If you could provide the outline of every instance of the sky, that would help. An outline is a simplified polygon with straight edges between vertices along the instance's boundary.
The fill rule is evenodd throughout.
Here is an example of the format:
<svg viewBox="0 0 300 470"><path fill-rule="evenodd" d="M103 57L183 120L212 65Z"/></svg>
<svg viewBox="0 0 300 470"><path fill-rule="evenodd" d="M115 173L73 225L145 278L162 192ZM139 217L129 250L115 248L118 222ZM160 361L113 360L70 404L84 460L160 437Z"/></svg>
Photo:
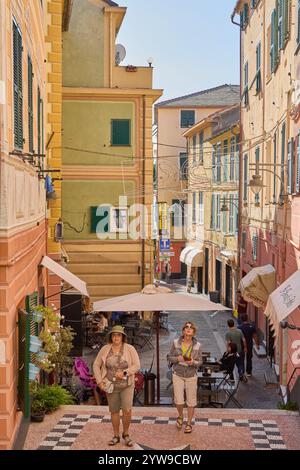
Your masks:
<svg viewBox="0 0 300 470"><path fill-rule="evenodd" d="M237 0L114 0L121 6L127 7L126 15L117 38L117 42L125 46L127 54L121 65L132 65L141 66L148 65L147 59L153 57L154 77L154 88L164 88L164 94L161 100L169 99L224 84L239 84L239 28L231 23L230 17Z"/></svg>

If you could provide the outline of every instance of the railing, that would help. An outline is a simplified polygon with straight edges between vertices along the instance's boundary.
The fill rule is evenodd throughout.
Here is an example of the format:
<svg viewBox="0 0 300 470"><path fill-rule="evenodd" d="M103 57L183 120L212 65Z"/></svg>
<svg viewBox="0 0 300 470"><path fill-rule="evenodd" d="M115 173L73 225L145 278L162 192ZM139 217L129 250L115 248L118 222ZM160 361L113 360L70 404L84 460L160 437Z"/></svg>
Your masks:
<svg viewBox="0 0 300 470"><path fill-rule="evenodd" d="M300 366L296 366L298 367L295 367L291 376L287 384L286 389L287 387L286 394L288 401L290 400L290 385L292 381L292 380L294 377L296 371L299 370L300 370Z"/></svg>

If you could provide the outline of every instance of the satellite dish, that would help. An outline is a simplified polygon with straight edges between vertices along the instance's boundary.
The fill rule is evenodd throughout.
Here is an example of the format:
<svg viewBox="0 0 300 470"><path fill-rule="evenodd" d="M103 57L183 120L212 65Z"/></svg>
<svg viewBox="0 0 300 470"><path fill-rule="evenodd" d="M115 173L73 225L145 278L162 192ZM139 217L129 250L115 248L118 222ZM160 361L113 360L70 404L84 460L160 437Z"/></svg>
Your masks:
<svg viewBox="0 0 300 470"><path fill-rule="evenodd" d="M124 59L126 55L126 50L124 46L120 44L117 44L116 47L115 60L115 64L118 66Z"/></svg>

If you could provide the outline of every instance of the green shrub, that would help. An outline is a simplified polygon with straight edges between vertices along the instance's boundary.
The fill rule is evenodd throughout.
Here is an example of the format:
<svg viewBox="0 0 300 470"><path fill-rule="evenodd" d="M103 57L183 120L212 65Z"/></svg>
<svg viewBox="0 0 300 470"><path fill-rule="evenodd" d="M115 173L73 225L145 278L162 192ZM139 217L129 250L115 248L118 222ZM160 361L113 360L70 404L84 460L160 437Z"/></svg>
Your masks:
<svg viewBox="0 0 300 470"><path fill-rule="evenodd" d="M58 409L62 405L69 405L74 403L74 399L68 391L62 387L58 385L54 385L50 386L49 385L45 386L40 386L34 391L33 396L33 404L35 400L44 403L46 413L52 412Z"/></svg>
<svg viewBox="0 0 300 470"><path fill-rule="evenodd" d="M278 408L282 410L294 411L298 411L299 408L297 403L292 401L288 401L287 403L278 402Z"/></svg>

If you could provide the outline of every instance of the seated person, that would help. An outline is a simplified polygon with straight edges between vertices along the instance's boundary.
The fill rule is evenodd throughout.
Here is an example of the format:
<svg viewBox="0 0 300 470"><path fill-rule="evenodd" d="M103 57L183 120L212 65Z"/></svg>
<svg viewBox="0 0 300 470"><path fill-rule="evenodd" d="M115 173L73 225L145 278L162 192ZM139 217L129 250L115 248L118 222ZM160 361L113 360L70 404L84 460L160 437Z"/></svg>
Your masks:
<svg viewBox="0 0 300 470"><path fill-rule="evenodd" d="M219 362L221 366L220 369L230 375L230 380L234 380L233 372L237 357L238 357L237 349L237 345L234 343L230 342L229 344L228 342L227 350L223 355Z"/></svg>

